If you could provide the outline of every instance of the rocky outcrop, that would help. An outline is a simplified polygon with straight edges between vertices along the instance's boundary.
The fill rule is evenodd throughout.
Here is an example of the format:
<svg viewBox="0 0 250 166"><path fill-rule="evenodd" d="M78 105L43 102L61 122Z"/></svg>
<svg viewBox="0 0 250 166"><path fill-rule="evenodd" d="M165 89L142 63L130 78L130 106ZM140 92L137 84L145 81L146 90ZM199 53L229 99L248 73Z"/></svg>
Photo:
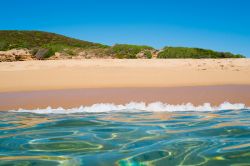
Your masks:
<svg viewBox="0 0 250 166"><path fill-rule="evenodd" d="M4 62L19 61L31 60L34 59L34 56L32 55L30 50L26 49L11 49L13 50L4 51L0 51L0 62Z"/></svg>

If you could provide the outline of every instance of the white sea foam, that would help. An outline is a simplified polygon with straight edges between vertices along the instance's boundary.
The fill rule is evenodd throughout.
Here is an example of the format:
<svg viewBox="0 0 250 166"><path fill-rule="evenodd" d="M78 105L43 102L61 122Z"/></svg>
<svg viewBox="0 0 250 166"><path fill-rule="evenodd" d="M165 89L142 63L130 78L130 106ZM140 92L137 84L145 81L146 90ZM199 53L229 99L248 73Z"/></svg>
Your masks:
<svg viewBox="0 0 250 166"><path fill-rule="evenodd" d="M130 102L130 103L123 105L117 105L109 103L104 104L106 103L95 104L91 106L82 106L78 108L65 109L60 107L58 108L53 108L49 107L45 109L41 109L27 110L23 109L15 110L10 111L13 112L28 112L40 114L62 114L83 113L92 113L111 112L115 112L124 111L129 112L138 111L159 112L166 112L187 111L212 111L229 110L233 110L248 109L245 104L240 103L236 104L232 104L228 102L223 103L218 106L213 106L209 103L205 103L202 105L196 106L190 103L177 105L173 105L160 102L156 102L148 104L147 104L143 102Z"/></svg>

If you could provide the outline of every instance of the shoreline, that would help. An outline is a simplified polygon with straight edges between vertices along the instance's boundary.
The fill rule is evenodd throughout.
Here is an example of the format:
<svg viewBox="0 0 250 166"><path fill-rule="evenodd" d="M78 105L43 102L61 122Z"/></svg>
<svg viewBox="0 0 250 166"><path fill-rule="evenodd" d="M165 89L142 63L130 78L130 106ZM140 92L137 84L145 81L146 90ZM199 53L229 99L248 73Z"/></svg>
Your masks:
<svg viewBox="0 0 250 166"><path fill-rule="evenodd" d="M51 107L62 107L67 108L78 107L82 105L90 105L98 103L104 103L125 104L133 101L138 102L155 102L159 101L164 103L175 104L191 103L197 105L209 103L215 106L224 102L239 103L243 103L250 107L250 59L149 59L88 59L84 60L31 61L15 62L6 62L0 63L0 110L7 110L23 108L31 109Z"/></svg>
<svg viewBox="0 0 250 166"><path fill-rule="evenodd" d="M79 89L57 90L36 91L16 92L0 92L0 111L14 110L23 109L29 109L46 108L49 106L53 108L63 107L64 108L73 108L83 106L88 106L99 103L126 104L130 102L146 102L144 103L160 102L174 105L191 103L195 105L201 105L205 103L211 103L214 107L225 102L229 102L233 104L238 103L243 103L250 107L250 85L225 85L221 86L205 86L183 87L150 88L105 88Z"/></svg>

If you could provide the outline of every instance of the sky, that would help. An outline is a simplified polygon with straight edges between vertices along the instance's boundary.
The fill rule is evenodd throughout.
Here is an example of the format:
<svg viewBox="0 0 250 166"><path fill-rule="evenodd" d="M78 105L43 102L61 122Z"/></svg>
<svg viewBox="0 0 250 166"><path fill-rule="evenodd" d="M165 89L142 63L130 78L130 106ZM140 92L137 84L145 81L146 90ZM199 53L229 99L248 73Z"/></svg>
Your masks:
<svg viewBox="0 0 250 166"><path fill-rule="evenodd" d="M118 43L129 44L149 45L159 49L165 46L174 46L197 47L246 55L250 58L250 0L1 0L0 7L0 30L37 30L53 32L88 41L96 42L111 45Z"/></svg>

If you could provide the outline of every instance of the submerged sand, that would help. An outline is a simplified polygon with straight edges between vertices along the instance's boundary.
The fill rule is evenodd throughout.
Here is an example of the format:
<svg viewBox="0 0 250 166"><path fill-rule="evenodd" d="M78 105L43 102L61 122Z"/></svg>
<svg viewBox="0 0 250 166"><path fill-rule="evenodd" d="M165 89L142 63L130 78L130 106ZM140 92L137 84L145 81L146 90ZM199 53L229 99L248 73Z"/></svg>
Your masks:
<svg viewBox="0 0 250 166"><path fill-rule="evenodd" d="M130 60L126 59L122 60L116 59L86 59L84 60L73 60L39 61L7 62L0 63L0 92L32 91L37 90L79 89L84 88L134 88L138 87L142 88L151 87L170 87L193 86L226 85L250 85L250 59L202 59L198 60L190 59L169 59L165 60L161 59L149 59L151 60L142 59Z"/></svg>

